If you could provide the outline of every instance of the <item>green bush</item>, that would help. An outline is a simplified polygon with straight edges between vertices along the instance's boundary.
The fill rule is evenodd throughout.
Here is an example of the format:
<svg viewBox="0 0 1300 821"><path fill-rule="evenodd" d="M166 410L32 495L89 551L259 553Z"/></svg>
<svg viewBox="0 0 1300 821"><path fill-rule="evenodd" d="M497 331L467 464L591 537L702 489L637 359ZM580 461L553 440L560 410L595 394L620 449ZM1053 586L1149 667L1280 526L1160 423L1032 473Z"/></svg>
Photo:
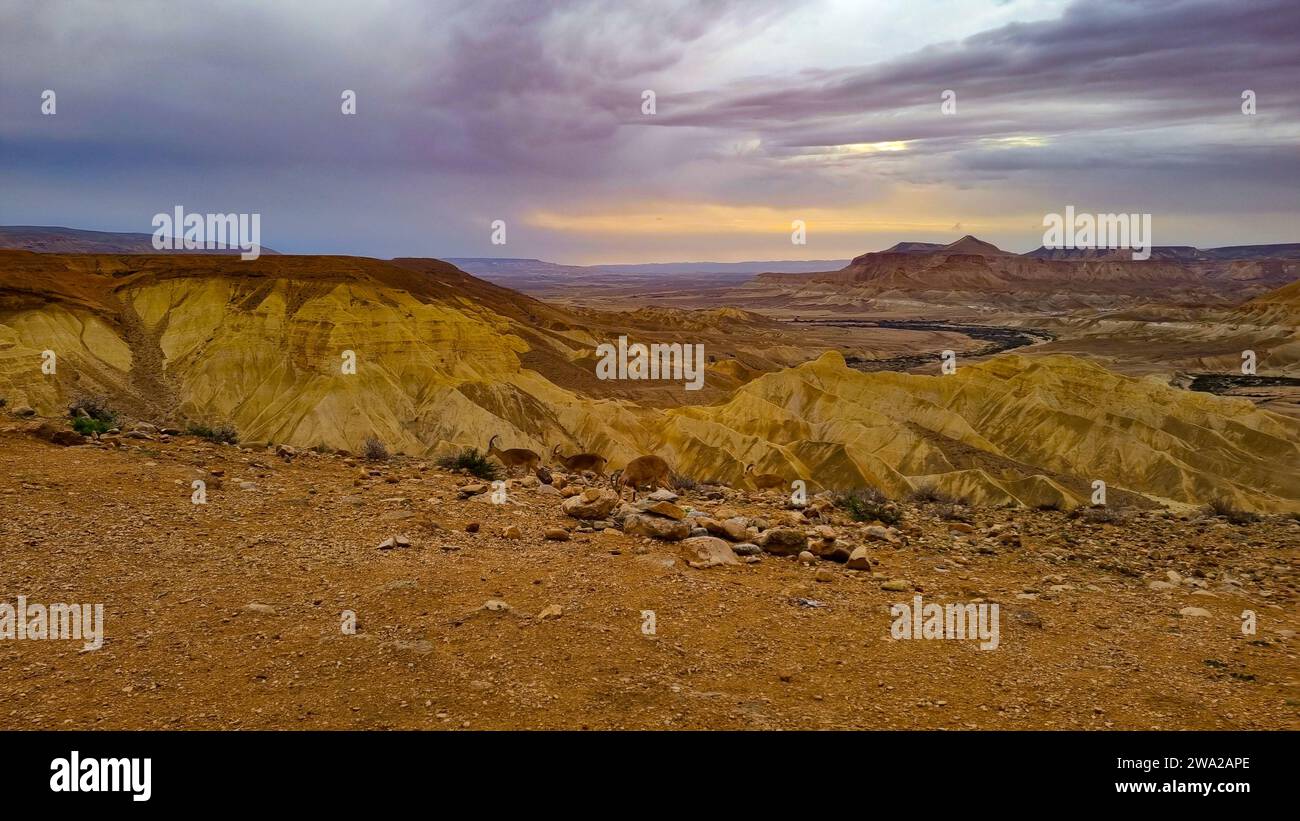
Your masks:
<svg viewBox="0 0 1300 821"><path fill-rule="evenodd" d="M441 457L437 461L438 466L449 471L465 472L485 480L496 480L500 474L500 469L496 463L491 461L483 454L474 448L468 448L457 453Z"/></svg>
<svg viewBox="0 0 1300 821"><path fill-rule="evenodd" d="M80 396L73 400L68 407L68 415L75 420L84 419L90 419L102 425L102 432L117 426L118 414L107 405L107 400L101 397L89 396ZM74 429L77 424L74 420Z"/></svg>
<svg viewBox="0 0 1300 821"><path fill-rule="evenodd" d="M189 435L200 437L216 443L237 444L239 440L237 431L232 425L223 423L215 428L202 425L191 425L186 429Z"/></svg>
<svg viewBox="0 0 1300 821"><path fill-rule="evenodd" d="M844 510L856 521L879 521L887 525L894 525L901 521L901 514L881 491L875 488L863 488L839 494L835 499L836 506Z"/></svg>
<svg viewBox="0 0 1300 821"><path fill-rule="evenodd" d="M106 422L86 416L79 416L72 419L72 426L75 431L83 436L90 436L93 434L102 434L107 432L112 426Z"/></svg>

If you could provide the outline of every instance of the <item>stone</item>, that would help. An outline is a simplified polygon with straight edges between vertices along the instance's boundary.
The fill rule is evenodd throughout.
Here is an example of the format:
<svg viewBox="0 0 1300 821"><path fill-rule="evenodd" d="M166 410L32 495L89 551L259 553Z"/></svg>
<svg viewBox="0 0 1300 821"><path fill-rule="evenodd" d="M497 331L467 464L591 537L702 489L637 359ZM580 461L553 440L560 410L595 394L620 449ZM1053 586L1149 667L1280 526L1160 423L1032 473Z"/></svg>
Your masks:
<svg viewBox="0 0 1300 821"><path fill-rule="evenodd" d="M651 513L679 521L686 519L686 514L684 510L677 505L667 501L645 500L637 503L636 508L642 512Z"/></svg>
<svg viewBox="0 0 1300 821"><path fill-rule="evenodd" d="M740 517L733 517L726 520L721 520L710 518L700 518L700 524L708 530L710 534L728 539L732 541L743 542L751 540L752 535L744 519Z"/></svg>
<svg viewBox="0 0 1300 821"><path fill-rule="evenodd" d="M1045 626L1041 618L1031 610L1021 608L1011 611L1012 618L1018 623L1029 627L1041 629Z"/></svg>
<svg viewBox="0 0 1300 821"><path fill-rule="evenodd" d="M557 527L544 529L543 536L544 539L550 541L569 541L571 537L568 531Z"/></svg>
<svg viewBox="0 0 1300 821"><path fill-rule="evenodd" d="M756 539L756 543L767 552L776 555L797 555L807 547L807 537L802 530L778 527L767 530Z"/></svg>
<svg viewBox="0 0 1300 821"><path fill-rule="evenodd" d="M376 548L380 550L388 550L396 547L396 541L394 537L389 537L381 542Z"/></svg>
<svg viewBox="0 0 1300 821"><path fill-rule="evenodd" d="M547 620L559 618L563 615L563 610L561 606L557 604L550 604L541 610L537 617L540 620Z"/></svg>
<svg viewBox="0 0 1300 821"><path fill-rule="evenodd" d="M659 488L648 495L648 499L655 501L674 502L679 498L677 494L665 488Z"/></svg>
<svg viewBox="0 0 1300 821"><path fill-rule="evenodd" d="M816 573L814 578L816 582L823 583L830 583L834 581L834 573L828 568L821 568Z"/></svg>
<svg viewBox="0 0 1300 821"><path fill-rule="evenodd" d="M859 546L852 551L846 563L846 567L850 569L861 570L870 570L872 565L867 548L864 546Z"/></svg>
<svg viewBox="0 0 1300 821"><path fill-rule="evenodd" d="M698 569L705 569L723 565L735 565L740 564L728 543L719 538L710 536L688 538L680 544L678 548L680 557L688 566Z"/></svg>
<svg viewBox="0 0 1300 821"><path fill-rule="evenodd" d="M394 539L395 545L400 548L409 548L411 545L410 539L405 535L397 535Z"/></svg>
<svg viewBox="0 0 1300 821"><path fill-rule="evenodd" d="M1167 591L1175 589L1175 585L1164 581L1155 580L1148 584L1148 588L1153 591Z"/></svg>
<svg viewBox="0 0 1300 821"><path fill-rule="evenodd" d="M521 529L515 525L511 525L504 528L502 536L507 539L516 540L521 539L523 536Z"/></svg>
<svg viewBox="0 0 1300 821"><path fill-rule="evenodd" d="M479 609L484 611L498 613L507 612L513 609L509 604L501 600L495 599L489 599Z"/></svg>
<svg viewBox="0 0 1300 821"><path fill-rule="evenodd" d="M816 563L816 555L810 551L804 550L799 553L797 558L799 562L806 565L810 565Z"/></svg>
<svg viewBox="0 0 1300 821"><path fill-rule="evenodd" d="M905 579L893 579L883 583L880 590L895 592L911 592L913 589L913 584L909 581Z"/></svg>
<svg viewBox="0 0 1300 821"><path fill-rule="evenodd" d="M477 533L480 529L481 526L479 522L475 521L472 521L467 523L465 527L465 531L469 533Z"/></svg>
<svg viewBox="0 0 1300 821"><path fill-rule="evenodd" d="M587 488L578 492L576 488L570 487L565 490L575 490L575 495L571 496L562 503L561 508L565 514L573 518L585 520L596 520L605 518L614 508L618 503L618 497L612 490L597 488Z"/></svg>
<svg viewBox="0 0 1300 821"><path fill-rule="evenodd" d="M244 611L266 615L272 615L276 613L275 607L267 604L256 602L252 602L244 606Z"/></svg>
<svg viewBox="0 0 1300 821"><path fill-rule="evenodd" d="M688 537L691 529L689 523L659 516L635 513L626 517L624 521L624 531L629 534L646 536L664 541L679 541Z"/></svg>
<svg viewBox="0 0 1300 821"><path fill-rule="evenodd" d="M731 545L731 549L737 556L757 556L763 551L759 546L751 542L744 542Z"/></svg>
<svg viewBox="0 0 1300 821"><path fill-rule="evenodd" d="M86 441L82 435L71 429L66 428L47 422L42 422L31 432L35 437L56 445L67 446L82 444Z"/></svg>
<svg viewBox="0 0 1300 821"><path fill-rule="evenodd" d="M1179 615L1185 617L1202 618L1211 617L1212 613L1208 610L1198 607L1189 606L1179 609Z"/></svg>
<svg viewBox="0 0 1300 821"><path fill-rule="evenodd" d="M886 528L880 525L872 525L865 528L863 532L868 538L893 544L897 544L900 540Z"/></svg>

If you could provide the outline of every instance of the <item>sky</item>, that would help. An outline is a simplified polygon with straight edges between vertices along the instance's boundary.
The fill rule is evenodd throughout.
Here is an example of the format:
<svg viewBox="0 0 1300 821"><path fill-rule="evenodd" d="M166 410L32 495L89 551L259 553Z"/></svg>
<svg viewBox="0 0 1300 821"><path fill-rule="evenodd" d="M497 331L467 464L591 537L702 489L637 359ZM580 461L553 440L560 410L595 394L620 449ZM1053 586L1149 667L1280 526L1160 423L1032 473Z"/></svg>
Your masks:
<svg viewBox="0 0 1300 821"><path fill-rule="evenodd" d="M969 233L1017 252L1040 246L1048 213L1151 213L1155 245L1215 246L1300 241L1300 1L1112 0L656 0L468 2L314 0L265 2L0 0L0 223L149 233L157 213L259 213L263 244L283 252L436 257L532 257L570 264L847 258L903 240L949 242ZM356 94L356 114L341 112L345 89ZM795 219L806 227L806 245L790 241ZM505 245L492 244L494 220L505 222ZM55 91L55 114L41 113L44 91ZM1254 91L1255 114L1242 113L1245 90ZM644 92L654 92L654 113L644 111Z"/></svg>

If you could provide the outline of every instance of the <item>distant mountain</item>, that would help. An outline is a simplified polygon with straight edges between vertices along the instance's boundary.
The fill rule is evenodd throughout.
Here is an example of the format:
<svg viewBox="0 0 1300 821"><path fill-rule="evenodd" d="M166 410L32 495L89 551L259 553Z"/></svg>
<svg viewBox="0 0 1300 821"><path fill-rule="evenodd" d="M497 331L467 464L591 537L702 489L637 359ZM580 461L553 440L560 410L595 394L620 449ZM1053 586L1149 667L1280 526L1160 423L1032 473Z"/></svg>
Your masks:
<svg viewBox="0 0 1300 821"><path fill-rule="evenodd" d="M46 253L166 254L174 253L193 254L236 254L242 251L237 248L186 250L156 250L152 243L153 235L149 233L106 232L48 226L0 226L0 250L23 250ZM280 253L264 246L260 250L261 254L274 255Z"/></svg>
<svg viewBox="0 0 1300 821"><path fill-rule="evenodd" d="M1188 246L1158 246L1151 249L1150 260L1205 261L1216 261L1278 259L1300 259L1300 243L1254 245L1204 249ZM1024 255L1034 258L1056 260L1131 260L1131 249L1089 248L1049 248L1041 247Z"/></svg>
<svg viewBox="0 0 1300 821"><path fill-rule="evenodd" d="M949 254L969 254L983 256L1012 256L1011 252L1007 252L990 243L978 239L971 235L966 235L956 241L936 250L936 252L945 252Z"/></svg>
<svg viewBox="0 0 1300 821"><path fill-rule="evenodd" d="M941 250L947 247L941 243L915 242L905 242L897 243L881 253L921 253Z"/></svg>
<svg viewBox="0 0 1300 821"><path fill-rule="evenodd" d="M1300 274L1300 244L1281 244L1201 250L1187 245L1155 248L1149 261L1132 260L1131 250L1095 249L1038 249L1027 254L1012 254L969 234L948 245L904 241L884 251L862 254L842 269L808 274L786 273L761 274L745 288L794 305L827 304L852 291L856 299L891 294L940 302L979 303L988 298L1063 302L1073 298L1159 295L1197 302L1204 299L1235 300L1291 282Z"/></svg>

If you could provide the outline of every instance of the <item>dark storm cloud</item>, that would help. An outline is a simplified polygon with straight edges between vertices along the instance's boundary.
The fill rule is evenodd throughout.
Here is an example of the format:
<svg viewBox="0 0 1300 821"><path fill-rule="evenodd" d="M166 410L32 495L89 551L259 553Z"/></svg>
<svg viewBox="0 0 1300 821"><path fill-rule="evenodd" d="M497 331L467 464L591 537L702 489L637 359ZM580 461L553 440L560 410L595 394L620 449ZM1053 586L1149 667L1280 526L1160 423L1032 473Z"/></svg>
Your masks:
<svg viewBox="0 0 1300 821"><path fill-rule="evenodd" d="M1247 88L1257 92L1260 117L1274 123L1295 123L1300 107L1300 2L1279 0L1245 4L1171 1L1167 2L1082 2L1069 6L1058 20L1012 24L950 44L927 46L903 58L861 68L809 72L794 78L757 78L720 89L703 90L666 101L653 124L754 132L775 150L885 141L975 139L1022 134L1078 134L1136 127L1189 126L1240 117L1240 94ZM940 115L940 93L947 88L957 93L957 115ZM939 143L938 150L951 150L951 143Z"/></svg>
<svg viewBox="0 0 1300 821"><path fill-rule="evenodd" d="M1062 182L1090 191L1103 179L1112 197L1175 210L1193 182L1228 201L1295 211L1296 123L1300 121L1300 2L1077 2L1055 19L1011 24L943 44L918 29L915 50L880 60L869 43L872 32L842 31L847 40L863 39L860 64L826 63L816 24L844 11L830 0L680 0L545 2L242 2L22 3L0 2L0 223L57 222L120 230L148 230L149 215L179 202L212 210L264 210L268 245L285 250L473 256L503 252L486 244L489 219L511 220L512 253L534 256L581 247L581 236L530 229L527 216L539 209L582 215L632 201L738 206L847 208L886 201L895 185L958 189L1014 184L1019 192L1047 191L1055 207ZM58 91L59 115L42 117L38 97L46 87ZM1258 92L1259 115L1242 117L1239 96L1246 87ZM906 151L855 152L854 144L906 141ZM639 97L646 88L659 92L657 115L642 117ZM340 116L341 90L358 92L358 117ZM957 91L957 116L939 115L939 92ZM784 62L763 49L785 39Z"/></svg>

